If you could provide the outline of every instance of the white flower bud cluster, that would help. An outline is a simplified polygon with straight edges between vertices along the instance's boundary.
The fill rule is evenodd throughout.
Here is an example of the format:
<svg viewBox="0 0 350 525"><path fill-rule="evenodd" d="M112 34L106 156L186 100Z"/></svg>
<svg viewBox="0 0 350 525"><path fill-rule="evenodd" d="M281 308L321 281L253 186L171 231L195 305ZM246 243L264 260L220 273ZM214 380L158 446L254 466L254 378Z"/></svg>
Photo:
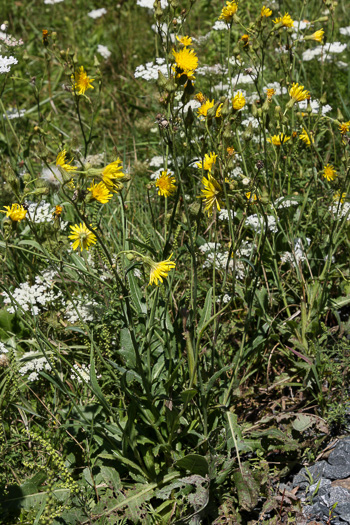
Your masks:
<svg viewBox="0 0 350 525"><path fill-rule="evenodd" d="M250 216L246 219L245 224L246 226L251 228L257 232L257 233L261 233L262 230L265 230L265 223L266 225L265 219L261 216L259 216L256 214ZM278 226L277 228L276 220L273 216L269 215L267 216L266 216L268 225L267 223L268 230L274 233L278 232Z"/></svg>
<svg viewBox="0 0 350 525"><path fill-rule="evenodd" d="M65 316L69 323L73 324L77 322L81 319L85 322L92 322L95 318L95 310L98 305L95 301L80 297L75 297L74 302L70 301L67 302Z"/></svg>
<svg viewBox="0 0 350 525"><path fill-rule="evenodd" d="M34 352L26 352L20 360L20 362L26 362L19 370L20 375L27 375L28 373L27 381L31 382L35 381L39 379L39 372L43 370L46 371L50 371L53 369L45 357L40 357L38 358L33 356L38 355Z"/></svg>
<svg viewBox="0 0 350 525"><path fill-rule="evenodd" d="M165 77L169 77L168 76L167 66L165 62L165 59L161 58L157 58L155 62L148 62L144 65L137 66L135 70L134 77L137 78L142 78L147 81L156 80L158 79L158 71L160 71Z"/></svg>
<svg viewBox="0 0 350 525"><path fill-rule="evenodd" d="M29 311L34 315L38 315L41 311L44 308L49 304L56 301L62 297L62 292L56 290L52 290L53 282L55 271L49 270L35 277L35 284L31 285L27 282L21 283L11 294L4 292L1 294L5 297L4 301L5 305L11 305L8 309L9 313L14 313L18 310Z"/></svg>

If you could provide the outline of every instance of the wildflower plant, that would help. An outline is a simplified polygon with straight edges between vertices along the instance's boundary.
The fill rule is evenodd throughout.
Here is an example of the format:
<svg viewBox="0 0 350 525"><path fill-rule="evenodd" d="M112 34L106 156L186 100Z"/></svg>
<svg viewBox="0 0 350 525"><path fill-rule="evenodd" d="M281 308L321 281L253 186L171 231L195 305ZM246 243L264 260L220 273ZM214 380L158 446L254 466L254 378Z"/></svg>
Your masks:
<svg viewBox="0 0 350 525"><path fill-rule="evenodd" d="M346 74L338 62L350 58L342 43L332 48L333 28L339 25L334 3L327 0L328 15L309 2L263 4L253 0L248 11L242 1L215 2L163 0L120 3L120 8L86 6L77 40L74 23L77 7L70 1L47 0L42 14L30 3L30 13L40 15L41 30L27 33L17 24L0 32L0 95L2 178L1 210L2 306L0 313L0 409L5 422L0 429L0 455L12 457L1 480L9 495L3 506L6 519L47 520L51 515L70 523L121 519L133 523L171 523L201 519L205 523L216 523L241 511L250 512L274 490L269 481L271 451L288 452L295 463L310 445L294 414L306 408L321 430L329 396L345 395L326 386L327 366L323 348L334 343L334 326L346 335L350 326L341 320L349 301L348 233L350 216L349 113L345 103ZM21 510L16 507L18 484L28 500ZM25 466L25 479L12 474ZM286 424L276 427L275 412ZM24 485L29 477L33 491Z"/></svg>

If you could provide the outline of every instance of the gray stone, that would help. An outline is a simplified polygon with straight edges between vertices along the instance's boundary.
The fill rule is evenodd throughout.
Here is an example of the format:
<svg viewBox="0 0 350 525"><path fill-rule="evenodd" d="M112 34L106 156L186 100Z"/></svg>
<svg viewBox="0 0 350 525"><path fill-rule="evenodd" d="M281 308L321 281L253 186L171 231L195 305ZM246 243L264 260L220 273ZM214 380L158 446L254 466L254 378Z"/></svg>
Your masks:
<svg viewBox="0 0 350 525"><path fill-rule="evenodd" d="M343 465L326 465L323 472L323 476L327 478L332 480L337 479L344 479L350 476L350 462L348 463L343 463Z"/></svg>
<svg viewBox="0 0 350 525"><path fill-rule="evenodd" d="M310 513L311 516L317 518L327 517L328 519L329 513L329 508L321 503L318 502L313 505Z"/></svg>
<svg viewBox="0 0 350 525"><path fill-rule="evenodd" d="M331 487L329 491L329 499L328 497L329 505L331 506L337 502L338 504L343 503L350 503L350 492L346 489L342 487L336 487L338 486L334 487Z"/></svg>
<svg viewBox="0 0 350 525"><path fill-rule="evenodd" d="M312 495L317 489L318 488L317 494L319 495L322 489L323 489L327 489L327 491L326 492L323 490L323 494L324 494L329 491L328 490L329 487L331 486L331 481L328 479L322 477L316 482L312 485L310 485L309 489L309 493Z"/></svg>
<svg viewBox="0 0 350 525"><path fill-rule="evenodd" d="M343 465L346 463L350 463L350 443L346 442L342 442L331 452L328 458L328 463L332 465Z"/></svg>
<svg viewBox="0 0 350 525"><path fill-rule="evenodd" d="M341 520L342 520L346 523L350 524L350 502L348 503L339 503L335 508L333 512L333 515L335 515L339 516Z"/></svg>
<svg viewBox="0 0 350 525"><path fill-rule="evenodd" d="M316 483L323 475L324 470L327 465L326 461L322 460L307 468L313 478L313 482ZM306 488L309 484L309 476L305 468L302 468L300 472L293 478L293 487L300 486L300 488ZM304 485L304 487L301 486ZM326 477L328 476L323 476Z"/></svg>

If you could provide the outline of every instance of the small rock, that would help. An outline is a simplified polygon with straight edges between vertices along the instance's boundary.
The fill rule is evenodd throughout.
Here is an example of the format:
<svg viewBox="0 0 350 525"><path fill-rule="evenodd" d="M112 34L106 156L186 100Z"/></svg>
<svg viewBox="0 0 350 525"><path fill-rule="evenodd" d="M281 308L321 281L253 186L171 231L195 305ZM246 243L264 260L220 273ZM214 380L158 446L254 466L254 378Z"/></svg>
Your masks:
<svg viewBox="0 0 350 525"><path fill-rule="evenodd" d="M312 504L312 509L310 515L313 517L318 518L327 517L328 519L329 514L329 510L327 506L317 502L313 506Z"/></svg>
<svg viewBox="0 0 350 525"><path fill-rule="evenodd" d="M324 470L327 465L326 461L322 460L307 468L313 478L313 482L316 483L323 475ZM306 488L309 484L309 475L304 467L293 479L293 487L300 486L300 488Z"/></svg>
<svg viewBox="0 0 350 525"><path fill-rule="evenodd" d="M328 490L331 486L331 481L327 479L322 477L316 482L312 485L310 485L308 493L309 492L311 495L318 489L317 493L319 496L321 489L329 488L327 490L328 493Z"/></svg>
<svg viewBox="0 0 350 525"><path fill-rule="evenodd" d="M350 476L350 462L346 464L343 463L342 465L331 465L329 464L325 466L323 473L324 477L325 477L332 480L337 479L342 479L346 478Z"/></svg>
<svg viewBox="0 0 350 525"><path fill-rule="evenodd" d="M350 493L348 490L341 487L331 487L329 493L329 499L328 497L329 505L331 506L337 502L339 503L337 504L344 503L349 503L350 501Z"/></svg>
<svg viewBox="0 0 350 525"><path fill-rule="evenodd" d="M346 523L350 524L350 502L348 503L339 503L335 508L333 512L333 514L337 515L338 516Z"/></svg>

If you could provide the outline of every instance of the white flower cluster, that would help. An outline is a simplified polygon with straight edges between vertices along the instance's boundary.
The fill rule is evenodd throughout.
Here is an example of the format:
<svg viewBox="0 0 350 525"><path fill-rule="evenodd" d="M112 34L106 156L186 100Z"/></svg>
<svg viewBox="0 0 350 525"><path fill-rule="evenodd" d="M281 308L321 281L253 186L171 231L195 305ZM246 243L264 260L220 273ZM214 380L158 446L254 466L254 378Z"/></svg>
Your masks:
<svg viewBox="0 0 350 525"><path fill-rule="evenodd" d="M44 4L49 5L53 5L61 2L64 0L44 0Z"/></svg>
<svg viewBox="0 0 350 525"><path fill-rule="evenodd" d="M294 242L294 249L293 253L288 252L284 252L281 256L281 261L284 263L288 262L296 267L307 258L306 255L302 241L299 237ZM305 238L309 246L311 241L309 238Z"/></svg>
<svg viewBox="0 0 350 525"><path fill-rule="evenodd" d="M95 19L99 18L108 12L107 11L105 8L99 8L101 9L96 9L89 12L88 15L90 18Z"/></svg>
<svg viewBox="0 0 350 525"><path fill-rule="evenodd" d="M37 355L35 352L28 352L20 359L20 363L21 362L25 361L25 363L19 370L20 375L25 375L29 373L27 380L30 382L38 380L40 376L38 372L43 371L41 370L50 371L52 369L50 364L45 357L36 358L31 356Z"/></svg>
<svg viewBox="0 0 350 525"><path fill-rule="evenodd" d="M158 168L162 166L164 164L164 160L163 156L158 155L153 157L152 158L149 162L149 166Z"/></svg>
<svg viewBox="0 0 350 525"><path fill-rule="evenodd" d="M12 109L6 111L6 114L3 114L3 118L5 119L6 118L10 120L18 118L22 118L26 112L25 108L18 111L16 108L12 108Z"/></svg>
<svg viewBox="0 0 350 525"><path fill-rule="evenodd" d="M90 365L81 364L83 365L74 364L72 368L72 370L71 379L76 380L80 385L84 382L86 383L90 382Z"/></svg>
<svg viewBox="0 0 350 525"><path fill-rule="evenodd" d="M165 59L161 58L157 58L155 63L153 62L149 62L144 65L139 65L141 66L136 67L134 74L135 78L142 78L147 81L156 80L158 79L158 70L166 77L168 76L167 67L166 62L165 64Z"/></svg>
<svg viewBox="0 0 350 525"><path fill-rule="evenodd" d="M11 294L2 291L2 295L5 297L4 302L5 305L11 305L8 309L9 313L14 313L18 310L29 311L36 315L40 314L40 309L62 297L62 293L59 291L53 291L52 288L55 271L49 270L35 277L35 284L31 286L28 282L21 283ZM14 304L12 304L12 299L13 297Z"/></svg>
<svg viewBox="0 0 350 525"><path fill-rule="evenodd" d="M11 56L7 57L0 55L0 74L10 72L11 66L18 63L18 61L15 57Z"/></svg>
<svg viewBox="0 0 350 525"><path fill-rule="evenodd" d="M274 83L269 83L265 86L267 87L263 87L263 91L266 93L268 89L274 89L275 91L275 95L278 96L282 94L286 94L287 93L287 89L286 87L282 87L280 83L278 82L272 82Z"/></svg>
<svg viewBox="0 0 350 525"><path fill-rule="evenodd" d="M228 30L228 24L221 20L217 20L214 24L212 28L213 30L218 31L224 30Z"/></svg>
<svg viewBox="0 0 350 525"><path fill-rule="evenodd" d="M339 29L341 35L346 36L350 36L350 26L342 28Z"/></svg>
<svg viewBox="0 0 350 525"><path fill-rule="evenodd" d="M205 243L200 246L199 249L203 254L208 254L206 253L214 251L217 249L221 247L220 243L210 242L206 243Z"/></svg>
<svg viewBox="0 0 350 525"><path fill-rule="evenodd" d="M281 209L290 207L296 205L296 207L299 203L297 200L293 199L285 199L284 197L280 197L275 200L274 205L277 209Z"/></svg>
<svg viewBox="0 0 350 525"><path fill-rule="evenodd" d="M336 220L339 220L346 216L348 221L350 220L350 204L349 202L345 202L345 203L338 206L338 204L329 207L329 210L333 215Z"/></svg>
<svg viewBox="0 0 350 525"><path fill-rule="evenodd" d="M137 0L136 5L153 10L154 8L154 0ZM168 6L168 1L166 0L161 0L161 8L164 9Z"/></svg>
<svg viewBox="0 0 350 525"><path fill-rule="evenodd" d="M0 342L0 355L8 353L8 349L6 347L4 343Z"/></svg>
<svg viewBox="0 0 350 525"><path fill-rule="evenodd" d="M202 67L200 67L196 70L196 74L200 75L205 76L209 74L216 75L227 75L228 71L225 67L218 63L211 66L206 65Z"/></svg>
<svg viewBox="0 0 350 525"><path fill-rule="evenodd" d="M259 215L255 214L248 217L245 222L245 225L253 229L258 233L261 233L262 230L265 230L265 221L263 217ZM276 220L273 216L269 215L266 216L268 230L274 233L278 232L278 226L277 228Z"/></svg>
<svg viewBox="0 0 350 525"><path fill-rule="evenodd" d="M50 203L43 201L39 203L31 203L28 207L28 215L34 223L40 224L41 223L49 223L53 224L53 214L55 210L55 207L52 207ZM61 229L65 229L69 222L61 221L60 225Z"/></svg>
<svg viewBox="0 0 350 525"><path fill-rule="evenodd" d="M230 220L229 219L229 211L226 209L221 209L218 216L219 220L226 221ZM230 210L231 219L232 218L234 218L236 214L233 210Z"/></svg>
<svg viewBox="0 0 350 525"><path fill-rule="evenodd" d="M97 52L105 59L107 60L111 55L111 51L107 48L109 47L99 44L97 48Z"/></svg>
<svg viewBox="0 0 350 525"><path fill-rule="evenodd" d="M259 128L259 121L255 117L251 116L243 120L242 119L241 125L247 127L251 124L254 130L255 129Z"/></svg>
<svg viewBox="0 0 350 525"><path fill-rule="evenodd" d="M99 305L93 300L84 299L81 297L76 297L73 304L73 302L68 300L66 307L65 317L69 323L73 324L77 322L81 319L85 322L89 322L95 320L95 308Z"/></svg>
<svg viewBox="0 0 350 525"><path fill-rule="evenodd" d="M302 61L309 61L317 57L321 60L326 57L328 53L333 54L338 54L343 52L347 48L347 44L343 44L340 42L335 42L331 43L327 43L323 46L318 46L312 49L305 50L302 54ZM328 59L332 59L329 56Z"/></svg>
<svg viewBox="0 0 350 525"><path fill-rule="evenodd" d="M320 107L320 102L316 100L312 100L308 101L309 100L305 100L298 103L299 108L301 111L305 111L310 104L310 106L312 110L312 113L318 114ZM328 114L327 113L332 110L332 108L330 105L327 104L323 106L322 107L321 109L322 115Z"/></svg>

